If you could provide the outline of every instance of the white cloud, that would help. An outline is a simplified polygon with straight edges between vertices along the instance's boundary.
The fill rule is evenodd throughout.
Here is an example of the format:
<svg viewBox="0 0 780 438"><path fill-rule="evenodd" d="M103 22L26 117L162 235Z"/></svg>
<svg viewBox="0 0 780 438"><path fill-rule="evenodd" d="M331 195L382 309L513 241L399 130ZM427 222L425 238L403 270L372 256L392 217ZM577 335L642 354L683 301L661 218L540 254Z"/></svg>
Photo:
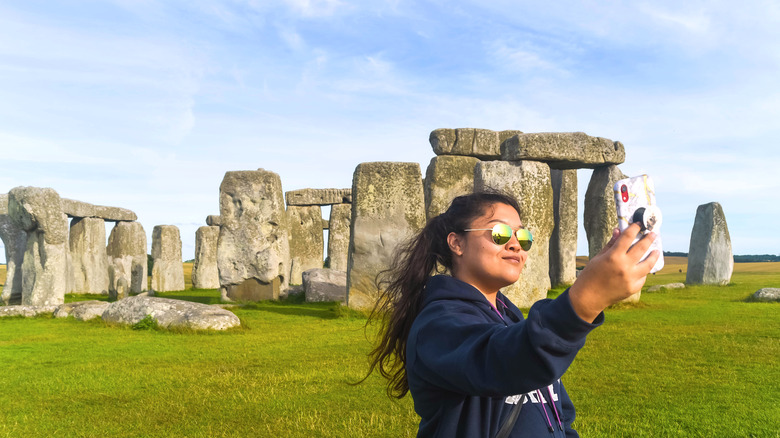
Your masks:
<svg viewBox="0 0 780 438"><path fill-rule="evenodd" d="M345 7L345 3L338 0L284 0L285 3L304 17L325 17L333 15L337 10Z"/></svg>

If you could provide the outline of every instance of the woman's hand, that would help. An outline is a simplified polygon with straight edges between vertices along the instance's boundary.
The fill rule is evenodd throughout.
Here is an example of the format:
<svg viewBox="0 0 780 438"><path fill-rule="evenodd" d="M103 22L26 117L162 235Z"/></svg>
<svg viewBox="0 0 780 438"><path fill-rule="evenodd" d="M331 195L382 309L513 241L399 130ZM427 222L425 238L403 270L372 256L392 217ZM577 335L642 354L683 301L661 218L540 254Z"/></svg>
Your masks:
<svg viewBox="0 0 780 438"><path fill-rule="evenodd" d="M615 228L612 238L597 256L590 260L569 290L570 300L575 311L584 321L591 322L606 308L640 291L646 280L647 276L660 255L657 250L652 252L644 261L640 260L656 237L654 233L645 234L636 244L632 245L633 241L640 232L639 224L631 224L622 234Z"/></svg>

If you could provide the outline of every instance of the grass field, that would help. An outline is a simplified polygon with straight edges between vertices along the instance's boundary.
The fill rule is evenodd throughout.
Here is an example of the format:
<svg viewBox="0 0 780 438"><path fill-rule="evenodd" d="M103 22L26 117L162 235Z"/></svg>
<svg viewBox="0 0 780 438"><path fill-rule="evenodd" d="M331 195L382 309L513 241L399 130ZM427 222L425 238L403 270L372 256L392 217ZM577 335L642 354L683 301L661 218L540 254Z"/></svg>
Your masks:
<svg viewBox="0 0 780 438"><path fill-rule="evenodd" d="M0 436L217 437L221 436L302 437L414 437L417 420L410 397L396 402L385 397L383 382L375 375L359 386L349 385L363 376L373 329L364 330L365 319L334 304L308 304L288 301L259 303L233 309L244 326L224 333L171 332L114 327L101 323L43 317L31 319L13 318L0 320ZM744 301L759 287L780 287L780 263L736 264L731 286L697 287L643 294L640 305L607 310L606 323L594 332L563 379L578 409L577 428L583 437L778 437L780 428L780 305ZM648 285L685 281L685 261L669 257L666 269L648 278ZM187 290L163 295L211 303L220 300L217 290ZM69 300L90 298L69 295Z"/></svg>

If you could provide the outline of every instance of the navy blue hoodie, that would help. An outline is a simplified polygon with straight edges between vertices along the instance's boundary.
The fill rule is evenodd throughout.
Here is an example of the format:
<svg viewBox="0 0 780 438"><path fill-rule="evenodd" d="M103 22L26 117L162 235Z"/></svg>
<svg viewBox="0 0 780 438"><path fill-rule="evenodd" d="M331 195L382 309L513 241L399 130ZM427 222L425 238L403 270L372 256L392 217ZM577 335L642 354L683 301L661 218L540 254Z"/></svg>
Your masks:
<svg viewBox="0 0 780 438"><path fill-rule="evenodd" d="M574 408L560 380L584 342L587 334L603 322L603 312L592 324L581 320L572 307L567 291L554 300L545 299L534 304L525 320L518 308L499 292L496 308L473 286L449 276L438 275L430 278L425 288L423 309L413 323L407 343L407 377L416 412L421 418L417 437L447 437L490 438L494 437L514 406L526 393L525 404L509 437L575 437L579 435L569 426L574 419Z"/></svg>

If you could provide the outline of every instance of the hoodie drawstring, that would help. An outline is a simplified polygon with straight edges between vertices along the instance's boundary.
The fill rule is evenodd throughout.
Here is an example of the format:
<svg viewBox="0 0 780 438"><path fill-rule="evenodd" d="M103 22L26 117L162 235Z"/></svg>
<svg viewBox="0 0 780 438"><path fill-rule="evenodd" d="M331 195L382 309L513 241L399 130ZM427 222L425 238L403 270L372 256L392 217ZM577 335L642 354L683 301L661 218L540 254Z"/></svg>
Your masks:
<svg viewBox="0 0 780 438"><path fill-rule="evenodd" d="M547 387L551 402L558 424L560 430L563 431L563 428L561 420L559 415L557 411L557 406L556 408L555 402L552 391L551 386Z"/></svg>
<svg viewBox="0 0 780 438"><path fill-rule="evenodd" d="M536 391L538 398L539 396L540 403L546 418L549 432L551 433L555 432L551 422L547 412L547 409L545 407L545 400L542 395L541 391L537 389Z"/></svg>

